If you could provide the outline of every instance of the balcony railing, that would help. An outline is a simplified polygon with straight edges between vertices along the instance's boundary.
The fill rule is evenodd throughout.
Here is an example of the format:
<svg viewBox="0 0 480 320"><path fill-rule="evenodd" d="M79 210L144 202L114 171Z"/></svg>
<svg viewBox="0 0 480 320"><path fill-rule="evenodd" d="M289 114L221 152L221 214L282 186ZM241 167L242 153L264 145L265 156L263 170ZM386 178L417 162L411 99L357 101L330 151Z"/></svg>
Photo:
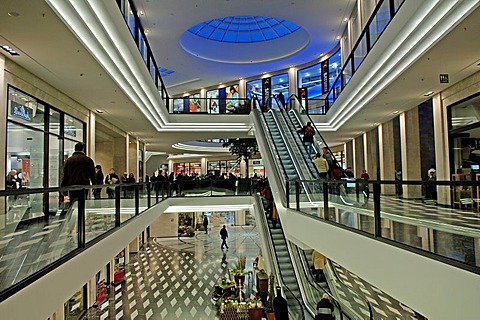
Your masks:
<svg viewBox="0 0 480 320"><path fill-rule="evenodd" d="M116 231L131 219L167 198L180 197L251 196L253 191L250 179L227 180L205 180L179 180L172 183L166 181L162 182L61 188L35 189L24 189L0 191L0 200L3 204L0 215L5 220L1 222L0 235L0 302L12 295L99 241ZM109 188L110 198L93 199L92 190ZM76 200L72 201L67 195L76 195Z"/></svg>
<svg viewBox="0 0 480 320"><path fill-rule="evenodd" d="M340 227L437 260L480 275L480 262L476 259L475 248L480 238L480 219L478 215L480 208L480 199L476 196L480 189L480 183L476 181L369 181L362 179L344 179L342 180L298 180L289 182L296 186L295 191L287 190L290 207L305 214L310 215L316 219L321 219ZM449 194L452 202L450 207L436 204L437 194L445 198ZM418 241L420 230L435 238L428 241ZM307 198L302 188L306 185L315 192ZM404 191L402 198L382 194L394 194L400 190Z"/></svg>
<svg viewBox="0 0 480 320"><path fill-rule="evenodd" d="M377 5L370 18L367 22L359 38L353 47L342 67L340 72L333 82L329 84L329 90L327 94L327 109L330 109L350 80L353 75L358 69L365 58L372 49L374 45L395 15L405 0L380 0Z"/></svg>

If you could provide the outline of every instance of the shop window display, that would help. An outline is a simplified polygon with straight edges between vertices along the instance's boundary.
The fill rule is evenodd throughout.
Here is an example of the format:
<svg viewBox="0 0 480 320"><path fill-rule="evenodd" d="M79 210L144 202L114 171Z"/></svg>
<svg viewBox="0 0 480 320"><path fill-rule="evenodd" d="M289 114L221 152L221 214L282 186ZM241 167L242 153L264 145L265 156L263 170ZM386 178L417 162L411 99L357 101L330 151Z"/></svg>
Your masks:
<svg viewBox="0 0 480 320"><path fill-rule="evenodd" d="M7 120L6 172L16 171L15 178L17 182L15 189L27 187L32 188L55 187L59 185L60 178L64 160L73 153L75 143L84 141L85 129L85 123L48 105L29 95L13 87L8 87ZM44 198L42 194L14 196L7 203L5 219L7 224L44 215L48 206L48 213L56 213L59 201L57 193L51 193L48 199L48 203L44 203ZM48 152L44 153L47 145Z"/></svg>
<svg viewBox="0 0 480 320"><path fill-rule="evenodd" d="M195 218L193 213L179 213L178 222L178 236L180 237L182 236L191 237L195 236Z"/></svg>

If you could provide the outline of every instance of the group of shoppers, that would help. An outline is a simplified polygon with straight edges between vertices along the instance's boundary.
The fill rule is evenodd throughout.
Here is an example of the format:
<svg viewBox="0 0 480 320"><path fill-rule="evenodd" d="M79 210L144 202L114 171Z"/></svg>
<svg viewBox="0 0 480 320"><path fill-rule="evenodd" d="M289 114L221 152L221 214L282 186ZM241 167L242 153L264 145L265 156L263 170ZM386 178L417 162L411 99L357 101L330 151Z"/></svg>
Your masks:
<svg viewBox="0 0 480 320"><path fill-rule="evenodd" d="M128 175L126 171L121 178L116 174L114 168L110 168L109 173L104 177L101 165L94 165L94 161L85 154L85 144L81 143L77 143L74 148L74 154L65 161L60 185L61 187L78 186L100 185L104 184L107 185L106 190L108 198L115 198L115 190L113 185L121 183L125 184L134 183L136 182L133 172ZM75 190L67 192L71 203L78 199L81 195L85 196L88 194L83 190ZM124 197L128 198L133 196L133 187L128 186L124 188ZM100 199L102 188L98 187L93 189L93 193L94 199Z"/></svg>

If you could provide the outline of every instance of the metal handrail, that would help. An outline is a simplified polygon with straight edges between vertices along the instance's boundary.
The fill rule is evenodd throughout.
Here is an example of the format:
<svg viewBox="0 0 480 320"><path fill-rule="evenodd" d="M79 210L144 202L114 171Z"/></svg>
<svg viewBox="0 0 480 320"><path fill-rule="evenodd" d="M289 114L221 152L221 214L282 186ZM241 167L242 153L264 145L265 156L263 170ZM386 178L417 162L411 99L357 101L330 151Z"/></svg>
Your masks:
<svg viewBox="0 0 480 320"><path fill-rule="evenodd" d="M302 319L305 319L304 307L302 302L294 295L290 288L286 285L283 277L282 272L279 267L280 263L274 247L273 246L273 236L271 231L268 225L268 222L265 214L260 214L260 215L262 222L268 230L268 233L270 237L269 241L267 241L269 250L270 256L275 258L275 263L274 263L277 276L277 279L281 279L282 287L287 289L290 293L295 299L299 305L301 309L302 313ZM261 198L257 195L256 194L257 204L262 202L258 200ZM282 234L283 232L283 227L282 229ZM281 228L281 223L280 226Z"/></svg>

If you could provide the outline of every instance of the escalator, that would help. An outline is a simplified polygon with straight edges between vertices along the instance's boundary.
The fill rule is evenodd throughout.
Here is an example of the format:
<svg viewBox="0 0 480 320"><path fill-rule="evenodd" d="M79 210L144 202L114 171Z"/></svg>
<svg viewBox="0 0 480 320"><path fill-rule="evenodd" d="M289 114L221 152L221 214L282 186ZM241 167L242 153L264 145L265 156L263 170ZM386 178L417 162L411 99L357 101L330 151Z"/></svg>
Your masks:
<svg viewBox="0 0 480 320"><path fill-rule="evenodd" d="M301 297L301 294L290 256L287 246L285 237L281 225L274 229L270 221L269 222L269 228L273 245L277 259L279 268L284 285L289 289L286 293L286 298L289 303L289 311L298 316L293 319L299 319L300 313L301 312L300 307L294 298L295 297Z"/></svg>
<svg viewBox="0 0 480 320"><path fill-rule="evenodd" d="M316 179L317 175L316 169L311 161L305 157L306 153L297 131L301 125L298 116L292 112L288 114L285 110L262 112L256 110L253 115L257 133L256 135L258 143L263 146L260 150L264 159L270 159L267 163L274 168L277 173L279 191L288 199L292 192L292 186L287 182L297 179L301 180ZM292 304L289 308L294 312L300 312L300 307L295 298L303 298L301 286L310 286L299 282L298 278L306 279L305 270L300 270L294 265L292 253L286 240L281 225L276 230L272 228L271 222L268 222L269 230L272 240L273 251L278 264L278 273L287 289L285 293L288 302ZM307 201L314 202L321 194L317 188L306 183L300 183L301 198ZM313 317L315 313L316 303L319 296L318 293L313 295L309 306L304 305L305 311ZM301 265L297 256L297 264ZM294 319L302 319L297 315ZM359 318L357 313L353 318ZM308 280L300 280L301 281L308 282Z"/></svg>

